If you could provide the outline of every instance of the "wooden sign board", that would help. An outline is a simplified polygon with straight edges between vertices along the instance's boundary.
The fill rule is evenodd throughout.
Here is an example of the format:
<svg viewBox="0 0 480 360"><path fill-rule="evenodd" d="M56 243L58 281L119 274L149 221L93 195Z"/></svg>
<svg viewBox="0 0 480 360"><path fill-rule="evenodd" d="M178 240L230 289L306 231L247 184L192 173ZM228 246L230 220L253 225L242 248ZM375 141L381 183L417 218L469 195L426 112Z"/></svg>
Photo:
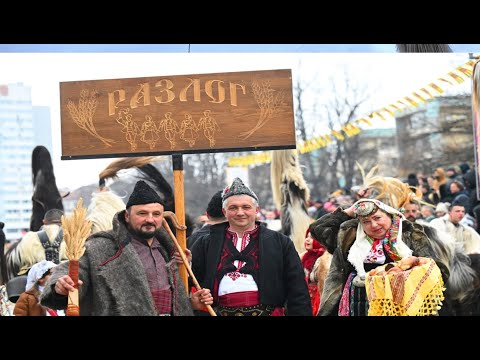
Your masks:
<svg viewBox="0 0 480 360"><path fill-rule="evenodd" d="M296 148L291 69L187 75L64 82L60 82L62 160L110 157L142 156L184 153L261 150Z"/></svg>

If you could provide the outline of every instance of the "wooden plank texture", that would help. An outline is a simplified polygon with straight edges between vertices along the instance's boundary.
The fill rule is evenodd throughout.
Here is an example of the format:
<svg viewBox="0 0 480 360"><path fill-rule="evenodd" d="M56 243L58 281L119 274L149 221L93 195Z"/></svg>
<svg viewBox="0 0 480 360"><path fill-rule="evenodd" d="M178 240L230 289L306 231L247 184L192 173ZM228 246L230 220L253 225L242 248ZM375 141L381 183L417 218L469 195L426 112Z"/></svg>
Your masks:
<svg viewBox="0 0 480 360"><path fill-rule="evenodd" d="M295 124L294 120L291 69L272 70L133 78L61 82L60 87L62 159L70 159L156 155L182 153L259 150L295 148Z"/></svg>

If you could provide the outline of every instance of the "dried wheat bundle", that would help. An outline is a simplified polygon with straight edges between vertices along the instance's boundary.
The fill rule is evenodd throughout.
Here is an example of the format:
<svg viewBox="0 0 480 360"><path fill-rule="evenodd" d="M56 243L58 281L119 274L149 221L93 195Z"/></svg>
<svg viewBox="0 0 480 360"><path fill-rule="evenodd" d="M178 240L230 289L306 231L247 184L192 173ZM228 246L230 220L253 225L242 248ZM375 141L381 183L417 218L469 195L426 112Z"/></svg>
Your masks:
<svg viewBox="0 0 480 360"><path fill-rule="evenodd" d="M74 282L75 291L69 294L66 316L79 316L78 286L79 260L84 253L85 249L85 242L90 233L92 223L86 219L87 209L83 207L83 200L81 197L77 203L72 215L68 216L69 217L62 216L62 226L64 234L64 239L66 247L66 255L69 260L69 275Z"/></svg>
<svg viewBox="0 0 480 360"><path fill-rule="evenodd" d="M91 222L86 220L87 210L83 205L83 199L80 198L77 203L75 210L74 208L73 214L68 217L62 216L62 226L64 234L64 239L66 246L66 255L69 260L78 260L83 254L85 250L84 246L86 238L90 235Z"/></svg>

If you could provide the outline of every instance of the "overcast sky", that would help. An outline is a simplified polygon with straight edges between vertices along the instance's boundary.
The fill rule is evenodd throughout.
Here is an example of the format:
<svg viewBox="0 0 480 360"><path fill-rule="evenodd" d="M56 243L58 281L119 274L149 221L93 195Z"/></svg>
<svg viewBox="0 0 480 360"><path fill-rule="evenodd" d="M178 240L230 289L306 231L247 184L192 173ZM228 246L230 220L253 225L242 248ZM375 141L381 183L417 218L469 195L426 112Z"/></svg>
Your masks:
<svg viewBox="0 0 480 360"><path fill-rule="evenodd" d="M20 53L6 52L0 54L0 83L5 84L21 82L32 88L32 101L34 106L49 106L51 113L54 168L58 187L73 189L83 185L97 183L99 172L113 160L111 159L89 160L60 160L61 150L59 92L59 83L65 81L107 79L224 72L282 69L292 69L294 86L298 78L307 81L315 80L316 93L310 94L308 104L318 103L330 95L330 79L341 79L346 69L353 80L366 85L375 92L368 105L370 111L377 110L435 80L468 60L468 53L432 54L400 54L392 52L376 53L304 53L298 52L276 53L209 53L200 51L171 53L160 52L94 53L40 53ZM317 126L312 129L312 136L320 135L321 127ZM309 119L318 125L319 119Z"/></svg>

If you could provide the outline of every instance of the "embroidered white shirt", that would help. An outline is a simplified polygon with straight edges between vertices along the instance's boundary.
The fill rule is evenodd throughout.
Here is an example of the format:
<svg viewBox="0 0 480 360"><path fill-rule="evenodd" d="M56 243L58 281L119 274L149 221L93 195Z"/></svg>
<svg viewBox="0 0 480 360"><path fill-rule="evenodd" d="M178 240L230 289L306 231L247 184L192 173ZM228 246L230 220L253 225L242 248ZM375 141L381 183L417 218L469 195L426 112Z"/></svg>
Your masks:
<svg viewBox="0 0 480 360"><path fill-rule="evenodd" d="M219 283L218 295L220 296L232 293L250 291L258 291L258 287L252 276L253 275L240 273L237 271L226 273ZM243 251L246 247L250 241L251 234L245 233L243 237L238 237L240 236L235 232L232 240L234 245L239 252ZM245 264L245 262L235 260L233 264L239 271Z"/></svg>

